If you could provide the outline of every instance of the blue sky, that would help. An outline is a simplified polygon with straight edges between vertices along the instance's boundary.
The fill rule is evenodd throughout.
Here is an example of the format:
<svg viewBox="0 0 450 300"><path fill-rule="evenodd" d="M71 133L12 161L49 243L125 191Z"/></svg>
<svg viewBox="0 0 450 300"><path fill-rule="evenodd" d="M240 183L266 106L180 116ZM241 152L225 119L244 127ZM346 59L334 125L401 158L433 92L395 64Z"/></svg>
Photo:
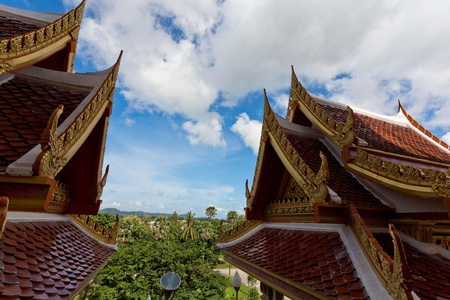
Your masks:
<svg viewBox="0 0 450 300"><path fill-rule="evenodd" d="M310 90L333 100L376 112L390 115L397 114L397 99L401 100L407 111L432 132L449 142L450 121L447 117L450 107L450 20L446 14L450 4L444 1L423 2L415 1L296 1L227 0L223 1L203 0L88 0L80 33L75 70L79 72L102 70L113 64L120 51L124 51L109 129L105 161L110 167L110 174L102 197L103 207L116 207L122 210L142 210L154 212L181 213L191 210L199 216L204 216L205 208L211 204L219 208L219 217L224 217L228 211L235 210L242 215L245 204L244 184L247 178L252 183L262 119L263 89L267 90L272 105L280 115L285 116L290 82L290 65L294 66L301 81ZM25 9L52 12L64 12L78 5L80 0L3 0L3 4Z"/></svg>

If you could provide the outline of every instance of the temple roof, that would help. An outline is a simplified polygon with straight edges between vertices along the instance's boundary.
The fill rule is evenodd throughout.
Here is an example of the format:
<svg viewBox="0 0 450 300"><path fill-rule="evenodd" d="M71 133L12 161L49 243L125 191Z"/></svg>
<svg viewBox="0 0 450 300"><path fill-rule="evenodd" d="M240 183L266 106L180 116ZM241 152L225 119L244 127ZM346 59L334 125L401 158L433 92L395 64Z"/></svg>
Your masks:
<svg viewBox="0 0 450 300"><path fill-rule="evenodd" d="M289 141L294 147L298 153L306 163L314 172L318 173L322 162L319 153L322 152L327 158L329 174L330 177L327 184L342 200L343 204L349 204L351 203L357 206L374 207L386 207L385 205L361 184L356 180L354 176L343 167L325 145L317 138L303 136L299 134L294 134L286 131L286 135Z"/></svg>
<svg viewBox="0 0 450 300"><path fill-rule="evenodd" d="M401 155L414 157L447 164L450 164L450 152L413 127L401 113L398 118L390 117L378 117L374 114L368 114L353 108L355 121L354 124L354 131L357 137L368 143L365 147ZM322 108L334 119L344 126L349 114L348 110L339 105L332 102L326 102L323 100L313 97Z"/></svg>
<svg viewBox="0 0 450 300"><path fill-rule="evenodd" d="M47 214L36 217L29 217L37 214L32 214L16 217L9 212L8 220L2 237L0 241L0 298L26 299L30 298L37 299L67 299L72 294L79 290L92 280L114 252L116 248L97 241L67 217Z"/></svg>
<svg viewBox="0 0 450 300"><path fill-rule="evenodd" d="M21 35L38 29L39 27L38 25L26 22L16 19L13 18L0 15L0 39L7 39L13 37L17 35ZM0 13L1 15L1 10Z"/></svg>
<svg viewBox="0 0 450 300"><path fill-rule="evenodd" d="M45 81L45 75L39 78L27 78L19 73L11 76L0 85L0 173L4 173L8 165L17 160L40 143L42 134L47 126L48 121L53 111L60 105L64 105L64 110L59 119L59 125L76 109L89 93L86 89L78 89L74 86L70 87L63 87L54 83L49 83ZM73 74L73 78L81 76Z"/></svg>
<svg viewBox="0 0 450 300"><path fill-rule="evenodd" d="M407 242L403 241L407 262L412 274L413 283L412 290L422 299L436 299L439 297L450 298L450 252L447 250L447 257L440 254L432 254L426 253ZM390 235L386 233L374 233L374 237L378 240L384 251L394 258L394 247Z"/></svg>

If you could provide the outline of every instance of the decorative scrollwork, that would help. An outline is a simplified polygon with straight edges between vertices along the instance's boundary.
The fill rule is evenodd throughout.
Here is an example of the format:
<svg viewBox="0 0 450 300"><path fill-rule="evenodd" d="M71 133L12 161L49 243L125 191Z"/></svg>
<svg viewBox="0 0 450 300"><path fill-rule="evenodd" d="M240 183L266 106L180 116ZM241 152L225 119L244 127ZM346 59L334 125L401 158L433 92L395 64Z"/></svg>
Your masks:
<svg viewBox="0 0 450 300"><path fill-rule="evenodd" d="M119 217L120 216L116 215L116 222L112 229L105 228L101 224L97 223L94 219L87 215L68 215L72 220L84 228L85 230L98 239L108 244L115 245L116 243L116 239L119 228Z"/></svg>
<svg viewBox="0 0 450 300"><path fill-rule="evenodd" d="M41 144L42 152L36 160L34 167L34 171L41 176L54 178L59 172L65 164L67 160L64 156L85 131L99 112L100 108L107 102L114 90L119 68L121 55L118 60L105 80L102 86L80 114L74 120L63 133L57 136L57 118L53 117L50 118L48 128L44 131ZM58 118L62 111L62 105L61 110L58 114ZM51 131L49 127L51 123Z"/></svg>
<svg viewBox="0 0 450 300"><path fill-rule="evenodd" d="M450 197L450 182L448 181L445 173L436 169L420 168L402 164L395 163L391 161L383 159L375 155L369 153L362 149L358 148L355 155L350 157L350 162L366 170L390 179L400 182L410 184L430 187L430 191L433 190L437 195L448 198Z"/></svg>
<svg viewBox="0 0 450 300"><path fill-rule="evenodd" d="M328 190L326 186L326 182L328 178L328 166L326 157L322 153L320 156L322 160L321 166L317 175L314 172L303 160L289 141L278 122L273 111L270 107L266 93L264 97L265 106L264 112L264 124L267 124L268 132L270 131L273 137L273 141L277 144L296 171L300 179L299 185L309 198L312 203L325 201L328 195Z"/></svg>
<svg viewBox="0 0 450 300"><path fill-rule="evenodd" d="M298 80L293 68L292 66L291 88L290 97L288 108L288 118L291 116L294 103L296 103L305 110L308 111L311 116L310 121L329 138L342 147L353 143L356 137L355 133L353 132L355 120L353 111L348 105L347 108L349 114L345 124L342 125L325 112L308 93Z"/></svg>
<svg viewBox="0 0 450 300"><path fill-rule="evenodd" d="M109 171L109 165L107 165L104 176L103 177L99 183L98 182L97 188L97 192L96 203L93 204L95 204L97 203L101 196L103 192L103 189L106 184L107 179Z"/></svg>
<svg viewBox="0 0 450 300"><path fill-rule="evenodd" d="M0 199L0 239L2 236L3 232L5 228L7 217L7 213L9 202L9 198L4 196L1 196Z"/></svg>
<svg viewBox="0 0 450 300"><path fill-rule="evenodd" d="M383 277L386 288L390 294L394 299L406 299L410 300L413 299L411 291L412 291L412 276L408 266L402 242L393 224L389 224L389 231L393 239L394 249L394 259L391 258L382 248L369 229L353 204L349 205L351 215L349 221L350 221L350 225L361 244L366 254L373 264L380 275Z"/></svg>
<svg viewBox="0 0 450 300"><path fill-rule="evenodd" d="M10 63L6 63L6 67L1 67L1 60L8 60L12 59L35 52L62 38L64 36L78 28L81 23L86 0L83 0L79 6L56 21L34 31L21 35L12 37L8 39L4 39L0 41L0 74L2 74L10 71L11 67Z"/></svg>
<svg viewBox="0 0 450 300"><path fill-rule="evenodd" d="M46 210L48 212L50 212L63 213L66 209L71 200L70 187L66 184L60 181L58 181L55 186L53 192L50 203Z"/></svg>
<svg viewBox="0 0 450 300"><path fill-rule="evenodd" d="M63 148L63 144L61 140L58 140L57 134L57 130L58 120L63 111L63 105L59 105L54 111L51 116L48 122L47 126L42 135L41 140L41 148L43 152L45 151L44 157L42 159L41 167L39 173L40 176L44 176L54 178L58 172L62 169L67 161L61 154Z"/></svg>
<svg viewBox="0 0 450 300"><path fill-rule="evenodd" d="M219 243L226 243L234 240L242 236L246 233L250 231L260 225L264 223L264 221L256 220L247 220L245 221L239 225L229 230L225 231L224 232L223 227L222 225L223 221L220 222L219 229Z"/></svg>

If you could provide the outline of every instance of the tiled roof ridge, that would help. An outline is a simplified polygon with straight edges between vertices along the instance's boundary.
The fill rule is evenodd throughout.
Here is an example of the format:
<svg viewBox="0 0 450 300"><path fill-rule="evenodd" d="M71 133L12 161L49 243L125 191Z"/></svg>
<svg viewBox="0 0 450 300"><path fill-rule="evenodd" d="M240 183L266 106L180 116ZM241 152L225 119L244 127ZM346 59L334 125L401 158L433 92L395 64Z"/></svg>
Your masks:
<svg viewBox="0 0 450 300"><path fill-rule="evenodd" d="M439 138L430 131L428 130L418 122L409 114L407 112L402 105L400 100L398 100L399 110L402 114L409 122L408 124L409 124L416 130L422 134L427 138L431 140L436 144L445 149L448 151L450 150L450 146L445 142Z"/></svg>
<svg viewBox="0 0 450 300"><path fill-rule="evenodd" d="M404 248L399 235L395 229L394 224L389 224L389 231L392 237L394 244L394 260L385 252L370 230L367 226L354 205L350 203L349 207L350 211L350 216L349 223L361 245L364 251L379 273L385 282L388 291L394 299L413 299L412 292L412 277L411 272L408 266L405 253Z"/></svg>
<svg viewBox="0 0 450 300"><path fill-rule="evenodd" d="M71 10L63 16L55 21L45 26L33 31L6 39L0 40L0 74L7 72L11 69L11 65L6 60L6 59L10 60L42 49L55 42L67 34L71 34L76 40L79 32L79 26L82 20L86 0L83 0L75 9Z"/></svg>
<svg viewBox="0 0 450 300"><path fill-rule="evenodd" d="M342 147L346 147L354 142L356 136L353 131L354 125L354 116L353 111L348 105L347 108L349 115L344 125L337 121L324 110L311 96L298 80L292 65L292 73L290 95L287 115L287 119L292 122L291 119L297 106L301 108L301 110L314 125L327 137Z"/></svg>
<svg viewBox="0 0 450 300"><path fill-rule="evenodd" d="M302 183L305 188L305 192L309 197L311 202L321 202L328 198L328 190L326 186L326 181L328 177L328 167L326 157L321 153L322 164L317 174L312 170L300 156L289 141L278 122L274 112L271 108L264 89L264 116L260 143L254 177L251 192L248 188L248 181L246 181L246 189L247 207L251 209L255 195L261 169L262 159L266 141L268 137L276 143L296 172L295 176L296 180Z"/></svg>

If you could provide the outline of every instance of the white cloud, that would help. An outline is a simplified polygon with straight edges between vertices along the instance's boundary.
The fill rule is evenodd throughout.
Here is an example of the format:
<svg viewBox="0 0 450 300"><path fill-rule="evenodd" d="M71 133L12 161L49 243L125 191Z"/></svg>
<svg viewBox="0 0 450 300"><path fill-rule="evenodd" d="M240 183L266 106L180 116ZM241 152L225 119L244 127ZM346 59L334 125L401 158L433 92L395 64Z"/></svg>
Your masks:
<svg viewBox="0 0 450 300"><path fill-rule="evenodd" d="M136 124L136 121L134 119L126 118L124 120L125 125L129 127L130 127Z"/></svg>
<svg viewBox="0 0 450 300"><path fill-rule="evenodd" d="M450 132L448 132L441 138L445 143L450 144Z"/></svg>
<svg viewBox="0 0 450 300"><path fill-rule="evenodd" d="M114 202L111 204L109 205L115 207L119 207L122 205L120 203Z"/></svg>
<svg viewBox="0 0 450 300"><path fill-rule="evenodd" d="M417 1L330 1L326 3L290 0L281 2L250 0L245 2L237 0L220 1L212 0L193 1L131 0L98 0L88 2L80 36L79 53L86 63L100 68L112 65L120 50L124 50L120 74L120 86L131 108L140 111L161 111L171 115L182 115L185 120L183 127L191 144L202 143L213 146L225 146L222 130L222 116L211 109L218 105L232 106L243 100L246 94L265 87L269 93L286 88L289 83L289 66L293 65L304 84L318 84L330 90L332 99L383 113L396 113L396 98L401 98L411 114L431 127L450 127L450 121L444 112L450 110L450 70L447 63L450 59L450 40L441 37L450 36L450 20L446 14L450 7L450 2L436 1L429 3ZM443 105L441 111L430 116L430 103L433 108ZM219 94L225 96L225 101L217 104ZM338 74L349 74L346 78L335 79ZM286 105L280 102L275 98L277 105Z"/></svg>
<svg viewBox="0 0 450 300"><path fill-rule="evenodd" d="M142 207L142 203L138 201L134 203L135 207Z"/></svg>
<svg viewBox="0 0 450 300"><path fill-rule="evenodd" d="M234 201L234 197L230 197L226 200L230 201Z"/></svg>
<svg viewBox="0 0 450 300"><path fill-rule="evenodd" d="M226 144L225 140L221 137L222 135L222 126L217 117L205 122L201 121L194 122L192 121L188 121L183 124L183 128L189 133L187 137L191 144L194 145L201 143L212 146L224 147Z"/></svg>
<svg viewBox="0 0 450 300"><path fill-rule="evenodd" d="M262 123L258 121L254 120L250 120L248 115L245 113L241 113L238 117L236 117L237 120L230 130L239 135L244 142L247 147L251 147L254 153L257 154L258 152L260 141Z"/></svg>
<svg viewBox="0 0 450 300"><path fill-rule="evenodd" d="M161 203L158 204L158 209L163 209L165 206Z"/></svg>

